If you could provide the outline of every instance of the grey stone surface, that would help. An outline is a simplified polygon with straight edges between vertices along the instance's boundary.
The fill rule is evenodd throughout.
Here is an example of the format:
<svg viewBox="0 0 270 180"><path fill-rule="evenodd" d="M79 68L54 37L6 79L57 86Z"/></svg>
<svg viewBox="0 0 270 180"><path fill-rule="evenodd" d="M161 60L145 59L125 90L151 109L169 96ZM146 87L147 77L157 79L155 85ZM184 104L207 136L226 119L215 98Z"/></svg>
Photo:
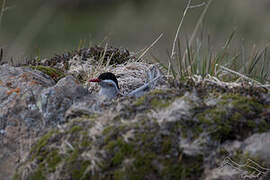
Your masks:
<svg viewBox="0 0 270 180"><path fill-rule="evenodd" d="M270 132L266 132L268 133L256 134L255 134L245 140L243 144L243 149L244 153L248 153L249 156L254 157L262 161L265 161L265 165L266 163L269 167L270 165Z"/></svg>
<svg viewBox="0 0 270 180"><path fill-rule="evenodd" d="M40 109L42 113L44 120L46 124L57 124L65 122L65 113L70 106L74 103L80 101L82 101L84 96L88 95L88 91L80 85L78 81L76 80L71 76L67 76L58 81L58 83L54 86L46 89L42 91L40 97L38 101L41 105L40 104Z"/></svg>
<svg viewBox="0 0 270 180"><path fill-rule="evenodd" d="M65 122L65 118L64 116L67 109L75 102L82 101L84 96L88 94L88 90L82 87L71 75L61 79L56 85L54 80L49 76L39 71L26 67L15 67L5 64L0 66L0 130L1 128L0 141L1 149L0 151L3 156L0 161L0 174L7 174L7 179L10 179L10 171L4 169L14 169L15 163L21 159L20 154L23 152L28 150L34 138L47 127Z"/></svg>

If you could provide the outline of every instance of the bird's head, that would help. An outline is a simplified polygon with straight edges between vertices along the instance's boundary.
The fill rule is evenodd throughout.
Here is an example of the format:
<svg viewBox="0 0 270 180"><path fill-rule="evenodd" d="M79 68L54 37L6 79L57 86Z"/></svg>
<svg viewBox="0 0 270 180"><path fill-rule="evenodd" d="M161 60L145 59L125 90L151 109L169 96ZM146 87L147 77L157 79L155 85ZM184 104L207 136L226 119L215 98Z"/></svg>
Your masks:
<svg viewBox="0 0 270 180"><path fill-rule="evenodd" d="M98 82L101 87L101 89L99 93L100 95L105 96L109 98L114 98L120 91L119 92L119 87L118 82L116 77L113 73L109 72L106 72L99 75L98 78L90 79L89 82Z"/></svg>

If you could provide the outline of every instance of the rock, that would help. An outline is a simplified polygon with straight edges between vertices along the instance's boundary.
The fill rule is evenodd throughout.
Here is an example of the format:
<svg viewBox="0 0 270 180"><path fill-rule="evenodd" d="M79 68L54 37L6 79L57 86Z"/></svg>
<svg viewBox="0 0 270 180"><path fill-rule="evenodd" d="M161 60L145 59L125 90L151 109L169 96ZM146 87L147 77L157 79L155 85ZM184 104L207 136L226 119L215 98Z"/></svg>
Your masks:
<svg viewBox="0 0 270 180"><path fill-rule="evenodd" d="M0 96L1 100L0 109L0 116L1 128L4 129L8 126L16 126L17 123L25 123L26 126L31 127L36 127L41 125L41 114L39 111L38 105L36 101L37 97L43 89L54 85L54 81L48 76L38 71L33 70L29 68L12 67L8 65L0 66Z"/></svg>
<svg viewBox="0 0 270 180"><path fill-rule="evenodd" d="M25 151L28 151L30 146L33 141L33 138L37 137L40 132L47 127L50 126L65 122L65 111L75 102L82 101L83 97L89 94L87 90L80 85L73 77L69 76L62 79L55 85L55 82L50 76L32 68L24 67L13 67L6 64L1 66L0 67L0 115L1 145L6 147L1 149L1 154L4 156L0 159L6 159L0 161L0 173L2 169L13 169L14 171L15 162L22 160L20 154ZM12 175L11 171L5 171L4 174ZM11 179L8 175L6 179Z"/></svg>
<svg viewBox="0 0 270 180"><path fill-rule="evenodd" d="M244 153L250 155L248 156L253 157L261 161L266 165L269 167L270 165L270 161L269 163L270 157L270 132L266 132L268 133L256 134L255 134L245 140L242 146L243 150ZM270 172L270 169L269 170Z"/></svg>
<svg viewBox="0 0 270 180"><path fill-rule="evenodd" d="M270 168L268 168L270 165L268 160L270 159L270 152L269 154L270 142L269 140L270 136L270 132L260 134L256 133L242 142L236 141L229 143L225 143L221 146L227 151L227 155L219 165L220 167L205 171L206 176L205 180L219 180L219 179L223 180L246 179L268 179L270 174Z"/></svg>
<svg viewBox="0 0 270 180"><path fill-rule="evenodd" d="M54 124L54 125L62 123L66 121L65 118L65 113L73 103L83 100L83 96L84 98L89 92L79 84L80 83L71 76L65 76L67 77L63 78L54 86L46 89L41 92L40 98L38 101L41 107L40 108L41 111L46 125L50 124Z"/></svg>
<svg viewBox="0 0 270 180"><path fill-rule="evenodd" d="M268 164L264 163L263 159L269 159L268 146L270 123L266 93L258 89L248 89L241 87L227 89L207 82L189 80L181 82L176 80L168 81L165 77L155 83L155 89L138 98L132 97L123 97L109 101L102 100L95 94L98 90L96 86L91 84L86 88L81 85L95 71L87 72L85 68L95 67L94 62L89 62L90 50L78 52L78 60L70 57L77 57L76 53L58 56L53 59L39 62L49 64L34 64L31 68L23 67L14 67L7 65L0 66L0 135L1 141L0 172L9 180L14 173L13 179L133 179L236 179L253 175L246 168L239 172L233 165L232 160L240 165L253 156L260 159L259 164L267 168ZM115 73L120 82L121 92L128 93L147 82L147 72L153 66L147 63L135 62L130 63L98 68ZM231 165L221 166L230 159ZM74 76L67 75L69 67ZM156 75L148 73L148 78Z"/></svg>
<svg viewBox="0 0 270 180"><path fill-rule="evenodd" d="M224 131L216 126L228 126L225 124L217 124L223 122L221 114L213 114L207 110L218 108L229 114L232 108L245 111L258 111L251 106L259 102L251 97L236 96L229 94L220 94L215 101L215 104L205 104L204 99L209 98L205 93L205 98L195 90L188 92L184 89L164 89L151 91L140 98L132 98L126 97L110 102L103 102L99 104L100 111L94 111L93 105L82 102L73 104L66 113L66 117L69 116L69 123L64 125L59 129L53 129L42 137L32 148L28 156L27 164L20 167L18 172L24 174L27 178L38 177L44 178L48 177L57 178L59 174L64 175L66 179L116 178L125 179L136 178L143 179L147 178L156 179L162 178L169 179L176 179L180 178L189 179L238 179L244 175L248 175L246 171L240 172L233 168L225 166L221 169L215 167L220 166L224 158L219 152L220 142L216 143L217 137L212 134L213 130ZM233 153L242 146L236 135L233 136L219 132L225 139L222 147ZM37 166L31 172L25 172L25 166ZM238 121L229 117L227 123L238 123ZM51 164L53 155L57 159L56 164ZM241 122L245 125L249 122L243 117ZM256 129L247 129L249 133L256 132ZM37 157L42 155L43 159L40 163ZM203 115L204 119L198 118L199 113ZM233 125L232 128L232 133L237 132ZM231 136L235 141L230 144ZM243 107L240 101L246 103ZM45 138L47 143L42 143ZM258 108L264 108L258 104Z"/></svg>
<svg viewBox="0 0 270 180"><path fill-rule="evenodd" d="M265 94L267 95L263 95L262 100L263 98L264 104L266 104L270 105L270 93Z"/></svg>
<svg viewBox="0 0 270 180"><path fill-rule="evenodd" d="M19 157L21 153L28 150L31 143L31 137L36 136L37 132L42 128L43 124L42 117L36 99L43 89L44 89L54 85L56 83L50 77L38 71L30 69L32 68L17 67L13 67L6 64L0 66L0 128L2 133L0 137L1 151L0 149L2 155L0 163L0 174L7 179L11 179L10 176L14 170L15 162L19 161L23 157Z"/></svg>
<svg viewBox="0 0 270 180"><path fill-rule="evenodd" d="M211 172L206 172L206 174L209 174L203 179L206 180L234 180L241 179L241 174L235 169L229 166L223 166L225 167L217 168L216 168L210 171Z"/></svg>

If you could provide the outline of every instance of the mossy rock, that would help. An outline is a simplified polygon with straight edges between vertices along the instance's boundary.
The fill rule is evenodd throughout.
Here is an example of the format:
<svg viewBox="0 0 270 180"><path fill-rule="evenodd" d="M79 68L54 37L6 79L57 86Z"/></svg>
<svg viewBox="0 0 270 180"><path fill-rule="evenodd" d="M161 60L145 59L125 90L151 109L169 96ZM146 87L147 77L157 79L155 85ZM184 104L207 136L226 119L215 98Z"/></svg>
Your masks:
<svg viewBox="0 0 270 180"><path fill-rule="evenodd" d="M195 115L199 122L199 123L196 125L203 128L210 132L212 138L221 142L223 142L226 140L232 140L236 139L241 140L256 132L264 132L270 129L270 125L266 123L264 119L260 117L260 113L262 113L265 107L258 100L253 97L244 96L237 94L226 93L221 95L220 99L216 105L205 108L205 110Z"/></svg>
<svg viewBox="0 0 270 180"><path fill-rule="evenodd" d="M48 66L39 65L35 66L30 66L32 69L41 71L42 72L46 74L56 81L56 82L65 76L65 75L61 70Z"/></svg>
<svg viewBox="0 0 270 180"><path fill-rule="evenodd" d="M135 101L132 105L132 108L137 109L143 110L143 109L147 111L147 110L151 110L153 109L158 110L166 108L170 106L173 101L179 97L180 97L180 93L176 91L168 90L154 90L147 93L145 95L138 98Z"/></svg>
<svg viewBox="0 0 270 180"><path fill-rule="evenodd" d="M145 118L145 123L136 129L137 123L125 124L118 125L119 121L114 124L103 129L100 136L90 136L88 132L93 126L93 120L89 121L87 117L83 120L73 120L64 131L60 132L56 131L51 131L47 133L38 140L33 147L29 157L30 161L25 164L34 163L36 166L26 178L48 179L46 177L53 177L57 174L66 179L132 179L165 178L171 179L183 177L190 179L198 179L202 174L202 169L196 167L202 167L202 160L199 158L194 158L191 164L186 163L186 159L188 162L190 157L184 156L179 160L181 153L177 136L174 133L163 136L159 129L159 125L150 119ZM130 131L134 131L134 136L128 141L123 137ZM15 177L20 177L24 166L22 166ZM98 122L97 118L94 122Z"/></svg>
<svg viewBox="0 0 270 180"><path fill-rule="evenodd" d="M184 89L154 90L137 99L126 97L111 102L112 107L106 106L104 113L93 116L82 116L75 119L69 119L69 123L65 124L61 132L55 131L49 132L40 138L33 146L27 161L19 169L15 177L21 177L24 167L35 165L28 177L43 178L52 177L57 174L66 179L183 179L192 180L203 178L205 163L205 156L214 154L218 144L230 140L242 140L254 133L270 130L269 121L263 114L268 107L262 104L259 99L250 96L246 96L236 93L213 92L206 89L201 89L202 92L194 93L191 87L184 87ZM201 138L201 142L196 141L201 151L197 153L186 153L189 149L182 146L183 139L192 142ZM210 97L218 101L211 105L206 105L205 100ZM169 118L159 121L160 112L168 113ZM183 110L189 111L180 116L173 116ZM188 104L188 108L178 109L178 103L180 107ZM200 134L207 134L203 138ZM186 94L186 89L190 90Z"/></svg>

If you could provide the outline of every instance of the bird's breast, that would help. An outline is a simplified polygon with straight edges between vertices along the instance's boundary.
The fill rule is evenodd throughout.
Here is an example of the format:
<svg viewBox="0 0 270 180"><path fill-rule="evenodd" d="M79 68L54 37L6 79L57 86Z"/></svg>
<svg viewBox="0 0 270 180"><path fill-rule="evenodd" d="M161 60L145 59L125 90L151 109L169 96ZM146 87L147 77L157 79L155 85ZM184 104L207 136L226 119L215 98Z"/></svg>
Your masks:
<svg viewBox="0 0 270 180"><path fill-rule="evenodd" d="M118 92L113 86L112 88L108 87L106 88L101 88L99 92L100 97L101 96L104 96L106 98L110 98L111 99L117 97L118 93Z"/></svg>

